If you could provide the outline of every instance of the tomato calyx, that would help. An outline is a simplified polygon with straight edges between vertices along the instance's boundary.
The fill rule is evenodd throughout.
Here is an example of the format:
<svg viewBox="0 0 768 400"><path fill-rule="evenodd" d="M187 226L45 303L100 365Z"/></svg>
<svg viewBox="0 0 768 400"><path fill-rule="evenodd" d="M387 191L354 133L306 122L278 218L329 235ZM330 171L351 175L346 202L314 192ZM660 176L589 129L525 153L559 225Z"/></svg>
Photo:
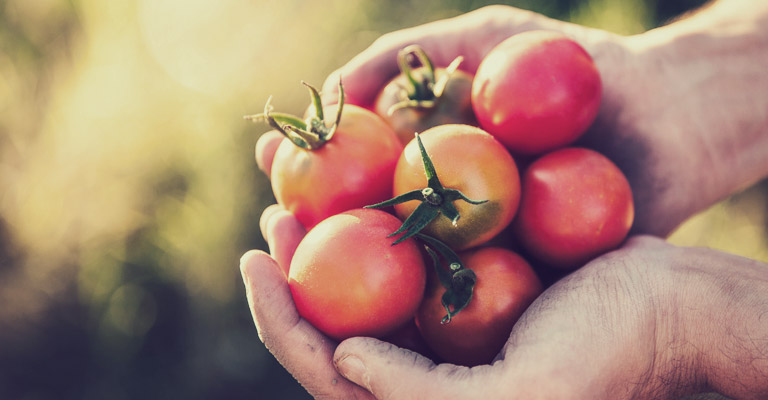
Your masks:
<svg viewBox="0 0 768 400"><path fill-rule="evenodd" d="M456 71L463 60L462 56L457 57L446 67L444 72L438 80L436 75L434 65L423 49L417 45L410 45L399 51L397 59L400 69L409 84L400 91L400 101L389 108L386 113L391 116L398 110L405 108L410 108L433 109L443 94L452 74ZM412 65L416 59L421 66L415 69Z"/></svg>
<svg viewBox="0 0 768 400"><path fill-rule="evenodd" d="M398 229L387 237L391 237L406 232L392 244L397 244L415 235L441 214L452 221L453 226L457 226L460 215L453 202L459 200L475 205L487 202L487 200L472 200L458 190L443 187L438 177L433 164L423 145L419 133L414 133L419 147L427 179L427 187L408 192L381 203L365 206L365 208L382 208L414 200L422 201Z"/></svg>
<svg viewBox="0 0 768 400"><path fill-rule="evenodd" d="M340 122L345 98L342 83L340 79L339 84L339 95L338 106L335 118L330 127L326 123L320 94L314 87L303 81L301 83L307 87L310 93L313 106L309 115L305 120L290 114L274 112L271 104L272 96L269 97L265 105L263 113L243 117L253 121L265 121L273 128L285 136L295 145L306 150L316 150L332 139Z"/></svg>
<svg viewBox="0 0 768 400"><path fill-rule="evenodd" d="M434 267L441 285L446 289L441 298L441 302L447 314L441 319L441 324L447 324L451 322L452 318L469 305L473 295L475 285L477 281L477 276L474 271L464 266L459 257L450 247L438 240L429 236L422 234L418 234L415 236L423 242L426 250L433 262ZM442 267L440 263L440 256L448 263L448 269Z"/></svg>

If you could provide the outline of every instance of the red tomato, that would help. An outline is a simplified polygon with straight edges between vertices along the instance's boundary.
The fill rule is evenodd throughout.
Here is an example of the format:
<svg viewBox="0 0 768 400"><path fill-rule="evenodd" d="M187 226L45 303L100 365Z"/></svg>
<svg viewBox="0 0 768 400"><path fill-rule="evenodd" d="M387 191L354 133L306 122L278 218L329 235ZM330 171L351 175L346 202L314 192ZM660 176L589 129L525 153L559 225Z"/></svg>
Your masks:
<svg viewBox="0 0 768 400"><path fill-rule="evenodd" d="M392 196L392 182L395 165L402 150L402 145L393 131L382 119L372 112L357 106L346 104L343 109L343 115L334 137L317 150L306 150L294 145L290 140L284 139L275 153L271 171L272 188L277 201L298 218L308 229L327 217L341 212L386 200ZM326 106L325 115L336 115L337 105Z"/></svg>
<svg viewBox="0 0 768 400"><path fill-rule="evenodd" d="M520 208L515 224L517 236L527 250L537 258L555 267L573 269L601 254L618 246L625 238L633 222L634 210L631 189L627 180L620 170L609 159L597 152L582 148L566 148L545 155L532 163L525 172L522 179L522 195Z"/></svg>
<svg viewBox="0 0 768 400"><path fill-rule="evenodd" d="M424 299L417 313L416 322L419 329L429 346L446 361L457 364L471 366L490 363L501 350L508 339L513 326L526 309L542 291L542 286L538 278L527 262L517 254L504 248L485 247L458 254L466 268L472 269L477 277L472 298L468 306L453 317L449 323L441 324L441 319L447 314L440 301L444 290L434 272L428 274L427 290Z"/></svg>
<svg viewBox="0 0 768 400"><path fill-rule="evenodd" d="M512 36L502 42L489 52L478 67L472 87L472 104L480 126L493 135L512 151L526 154L541 153L573 143L588 128L597 115L602 95L602 86L599 73L589 54L577 43L559 33L548 31L529 31Z"/></svg>
<svg viewBox="0 0 768 400"><path fill-rule="evenodd" d="M381 337L390 333L412 318L423 296L426 274L419 246L412 238L393 246L387 235L397 229L401 222L395 217L383 211L368 209L356 209L330 217L315 226L300 243L293 257L289 271L289 286L299 314L317 328L332 338L339 340L354 336L366 336Z"/></svg>
<svg viewBox="0 0 768 400"><path fill-rule="evenodd" d="M502 145L489 134L478 128L465 125L442 125L428 130L420 135L426 150L431 159L441 183L446 188L459 190L471 200L488 200L485 204L473 205L458 199L453 203L461 216L455 227L448 218L440 215L424 228L423 233L435 237L457 250L464 249L484 243L503 230L512 220L518 207L520 195L519 175L515 161ZM421 156L417 143L414 139L405 148L397 164L394 181L394 196L427 187L427 181ZM420 204L417 200L394 205L397 216L404 220Z"/></svg>

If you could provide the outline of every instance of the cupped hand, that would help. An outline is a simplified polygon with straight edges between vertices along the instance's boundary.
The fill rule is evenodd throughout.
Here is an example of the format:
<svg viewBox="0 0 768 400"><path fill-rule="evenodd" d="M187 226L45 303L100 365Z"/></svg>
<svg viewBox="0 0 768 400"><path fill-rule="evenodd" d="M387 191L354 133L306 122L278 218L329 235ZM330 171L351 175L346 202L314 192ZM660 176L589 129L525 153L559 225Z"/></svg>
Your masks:
<svg viewBox="0 0 768 400"><path fill-rule="evenodd" d="M416 354L372 338L352 338L341 343L335 351L334 360L337 368L345 377L367 389L379 399L444 398L448 399L495 398L552 399L567 398L581 399L660 398L675 394L674 385L664 386L659 379L667 374L667 352L657 351L658 340L665 341L665 336L659 333L659 317L664 312L653 296L662 292L666 293L664 258L670 247L660 240L648 237L639 237L629 241L623 248L598 259L546 290L529 308L516 325L505 348L493 364L470 368L448 364L437 364Z"/></svg>
<svg viewBox="0 0 768 400"><path fill-rule="evenodd" d="M327 337L299 316L288 287L287 274L291 259L298 244L305 234L304 228L295 217L278 205L272 205L265 210L260 221L261 230L268 244L272 255L256 250L247 252L240 260L240 268L245 285L247 298L260 339L277 360L302 384L307 391L317 398L337 399L342 398L371 398L370 394L341 376L333 367L333 356L337 343Z"/></svg>
<svg viewBox="0 0 768 400"><path fill-rule="evenodd" d="M313 397L322 399L409 398L431 398L432 394L426 390L433 386L432 375L439 380L456 373L455 382L445 389L454 389L452 396L466 397L470 389L480 389L487 384L502 381L501 369L489 366L476 367L471 369L448 364L438 365L417 353L396 346L390 343L370 338L351 338L339 344L326 336L300 317L291 296L283 264L289 264L296 247L304 234L297 226L301 226L290 213L276 205L268 208L262 216L260 225L274 257L262 251L250 251L241 258L240 268L245 285L247 298L260 339L274 356ZM414 370L431 377L425 383L407 379L398 384L397 379ZM473 374L483 378L483 385L480 379L469 378ZM361 355L360 351L371 352L368 356ZM463 379L461 374L470 374ZM361 366L366 370L355 369Z"/></svg>
<svg viewBox="0 0 768 400"><path fill-rule="evenodd" d="M420 355L372 338L351 338L339 344L333 357L336 368L345 377L381 399L492 399L501 398L548 399L678 399L683 396L710 391L741 399L764 399L768 394L768 344L764 339L768 333L765 312L768 301L768 264L709 249L676 247L652 236L634 236L619 249L601 256L554 284L535 300L514 327L504 349L492 364L470 368L447 364L436 364Z"/></svg>
<svg viewBox="0 0 768 400"><path fill-rule="evenodd" d="M658 317L665 314L662 302L672 292L665 256L675 249L659 239L641 237L630 239L624 247L597 259L552 286L535 301L515 327L505 348L493 364L469 368L450 364L437 364L419 354L373 338L351 338L338 344L324 335L299 316L291 297L284 270L274 258L261 251L246 252L241 261L241 269L253 317L261 339L276 358L312 395L318 398L374 398L387 399L433 398L507 398L513 394L524 398L627 398L660 390L657 377L664 376L670 355L656 350L670 326L661 324ZM303 232L294 229L298 223L290 214L275 206L262 217L262 226L273 253L283 263L288 263Z"/></svg>
<svg viewBox="0 0 768 400"><path fill-rule="evenodd" d="M430 56L436 66L444 66L460 54L465 59L460 68L473 73L483 58L494 46L513 34L536 29L559 31L580 43L593 58L603 80L603 93L600 111L592 127L576 144L596 149L614 161L627 177L633 189L636 215L633 232L639 234L667 235L684 220L731 193L735 184L722 185L702 174L702 168L712 155L704 130L693 131L685 130L685 121L708 112L698 108L697 95L677 76L686 72L664 65L668 60L651 40L641 35L627 37L548 18L539 14L506 6L489 6L460 16L386 34L327 78L323 88L323 102L330 103L336 102L339 77L343 79L347 102L370 107L380 89L399 72L396 57L397 51L410 44L420 44ZM277 132L271 131L260 138L257 147L259 166L268 174L278 138ZM658 112L664 106L679 109L676 113ZM700 196L689 196L695 190L706 191Z"/></svg>

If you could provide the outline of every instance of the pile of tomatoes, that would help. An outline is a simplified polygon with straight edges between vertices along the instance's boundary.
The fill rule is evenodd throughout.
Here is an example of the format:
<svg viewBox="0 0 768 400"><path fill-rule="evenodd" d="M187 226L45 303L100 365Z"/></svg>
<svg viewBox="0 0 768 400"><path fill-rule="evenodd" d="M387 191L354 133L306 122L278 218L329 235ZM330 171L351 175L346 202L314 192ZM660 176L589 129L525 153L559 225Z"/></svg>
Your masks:
<svg viewBox="0 0 768 400"><path fill-rule="evenodd" d="M306 119L273 112L269 103L258 117L285 135L274 156L270 177L276 200L309 230L293 256L288 274L289 286L300 315L334 340L355 336L374 336L417 349L443 361L473 366L492 361L502 348L518 318L544 289L536 271L548 270L572 271L623 242L633 222L632 190L622 172L603 154L573 145L597 117L602 91L600 76L589 54L571 39L553 32L533 31L512 36L495 47L480 64L474 76L460 69L461 58L443 68L435 68L422 49L410 45L398 55L402 73L383 88L371 109L345 103L341 82L338 105L323 108L317 90L308 86L314 102Z"/></svg>

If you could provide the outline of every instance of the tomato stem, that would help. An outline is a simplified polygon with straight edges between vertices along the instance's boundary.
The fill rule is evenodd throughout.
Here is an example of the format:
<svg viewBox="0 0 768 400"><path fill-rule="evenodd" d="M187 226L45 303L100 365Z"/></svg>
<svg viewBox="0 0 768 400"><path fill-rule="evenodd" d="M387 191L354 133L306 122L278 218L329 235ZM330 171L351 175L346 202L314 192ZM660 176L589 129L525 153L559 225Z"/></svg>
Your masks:
<svg viewBox="0 0 768 400"><path fill-rule="evenodd" d="M460 215L453 202L457 200L462 200L473 205L484 204L488 200L472 200L458 190L445 188L441 183L431 160L418 133L415 135L420 151L427 181L427 187L405 193L383 202L367 206L365 208L383 208L414 200L422 201L406 219L398 230L392 233L389 237L404 233L405 234L393 242L393 246L415 235L441 214L450 220L453 225L457 227Z"/></svg>
<svg viewBox="0 0 768 400"><path fill-rule="evenodd" d="M445 70L440 79L435 82L433 89L433 95L436 100L442 97L442 95L451 77L455 72L463 61L463 56L459 56L453 60Z"/></svg>
<svg viewBox="0 0 768 400"><path fill-rule="evenodd" d="M428 187L421 190L423 196L425 201L429 203L430 205L439 206L441 205L443 200L441 196L437 193L436 193L432 187Z"/></svg>
<svg viewBox="0 0 768 400"><path fill-rule="evenodd" d="M477 277L474 271L465 267L456 253L448 246L435 238L420 233L416 237L423 242L426 250L432 259L434 267L441 285L446 289L441 298L441 302L447 314L441 319L441 324L445 324L450 323L453 318L470 304L475 286L477 281ZM440 256L448 262L448 270L442 267L440 263Z"/></svg>
<svg viewBox="0 0 768 400"><path fill-rule="evenodd" d="M314 117L313 119L315 120L324 121L324 115L322 103L322 100L318 91L312 86L306 82L302 80L301 82L304 86L308 88L312 102L314 115L309 118Z"/></svg>
<svg viewBox="0 0 768 400"><path fill-rule="evenodd" d="M434 65L424 50L419 45L411 45L402 49L398 54L398 64L402 73L406 77L408 84L403 90L400 101L390 107L386 112L391 116L397 111L404 108L411 108L430 109L434 108L441 97L451 77L463 60L461 56L453 60L437 80ZM418 60L420 66L414 70L412 64L414 59Z"/></svg>
<svg viewBox="0 0 768 400"><path fill-rule="evenodd" d="M345 99L342 82L340 78L339 83L339 98L337 111L333 123L330 127L326 125L320 93L313 87L304 81L300 82L308 88L313 106L312 111L306 120L290 114L272 112L273 108L271 104L272 96L269 97L265 105L263 113L243 117L255 122L265 121L273 128L282 134L298 147L307 150L316 150L332 139L340 123Z"/></svg>
<svg viewBox="0 0 768 400"><path fill-rule="evenodd" d="M397 58L398 64L401 71L406 78L409 84L408 86L404 88L405 92L405 97L411 99L421 97L421 92L422 84L414 75L411 65L411 58L409 49L414 46L409 46L399 51Z"/></svg>

